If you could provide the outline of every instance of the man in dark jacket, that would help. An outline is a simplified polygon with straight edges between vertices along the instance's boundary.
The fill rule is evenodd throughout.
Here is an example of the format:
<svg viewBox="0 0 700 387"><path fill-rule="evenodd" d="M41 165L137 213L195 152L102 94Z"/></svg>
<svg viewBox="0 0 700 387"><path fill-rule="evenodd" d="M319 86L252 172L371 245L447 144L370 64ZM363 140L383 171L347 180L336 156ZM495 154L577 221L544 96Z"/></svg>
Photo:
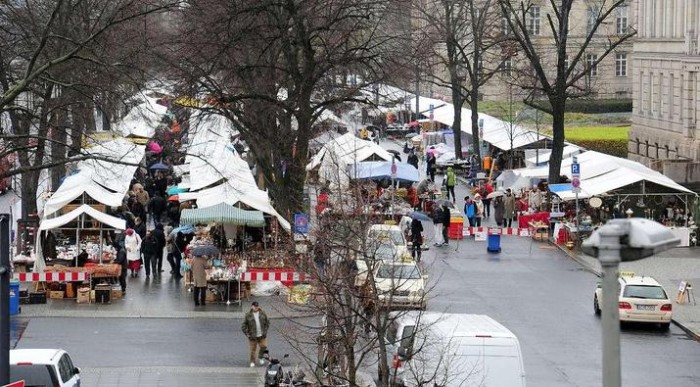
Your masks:
<svg viewBox="0 0 700 387"><path fill-rule="evenodd" d="M412 255L414 259L418 262L420 262L421 256L421 246L423 242L423 238L422 234L423 230L423 226L420 220L413 218L411 224L411 231L412 251Z"/></svg>
<svg viewBox="0 0 700 387"><path fill-rule="evenodd" d="M166 210L166 200L157 192L150 200L148 205L148 209L154 221L154 224L160 224L162 215Z"/></svg>
<svg viewBox="0 0 700 387"><path fill-rule="evenodd" d="M147 232L146 236L143 240L141 246L141 251L143 255L144 259L146 278L150 278L151 268L153 271L154 277L160 273L157 270L157 263L156 254L158 253L159 243L156 237L151 232ZM160 251L162 256L162 248Z"/></svg>
<svg viewBox="0 0 700 387"><path fill-rule="evenodd" d="M448 233L450 224L451 216L450 210L445 203L444 205L443 203L442 210L442 217L441 219L443 227L442 228L443 241L443 245L447 246L449 238L448 237Z"/></svg>
<svg viewBox="0 0 700 387"><path fill-rule="evenodd" d="M158 249L155 256L157 263L157 271L154 271L154 275L160 275L159 273L163 272L162 268L163 262L163 250L166 244L166 238L163 230L164 226L159 222L151 232L158 242Z"/></svg>
<svg viewBox="0 0 700 387"><path fill-rule="evenodd" d="M134 230L139 236L142 240L146 237L147 230L145 222L142 220L145 219L137 216L135 219L135 225L133 228Z"/></svg>
<svg viewBox="0 0 700 387"><path fill-rule="evenodd" d="M121 287L122 293L125 294L126 292L126 279L128 266L126 250L122 244L118 243L115 247L119 250L113 262L115 264L121 265L121 273L119 278L119 282Z"/></svg>
<svg viewBox="0 0 700 387"><path fill-rule="evenodd" d="M258 350L257 357L259 365L265 365L262 356L266 350L266 337L269 326L269 321L267 316L263 310L260 307L257 301L253 301L251 308L245 315L241 328L243 332L249 340L249 351L250 367L255 367L256 359L256 347Z"/></svg>
<svg viewBox="0 0 700 387"><path fill-rule="evenodd" d="M407 163L413 166L417 169L418 169L419 160L417 155L416 155L415 151L411 151L407 159Z"/></svg>

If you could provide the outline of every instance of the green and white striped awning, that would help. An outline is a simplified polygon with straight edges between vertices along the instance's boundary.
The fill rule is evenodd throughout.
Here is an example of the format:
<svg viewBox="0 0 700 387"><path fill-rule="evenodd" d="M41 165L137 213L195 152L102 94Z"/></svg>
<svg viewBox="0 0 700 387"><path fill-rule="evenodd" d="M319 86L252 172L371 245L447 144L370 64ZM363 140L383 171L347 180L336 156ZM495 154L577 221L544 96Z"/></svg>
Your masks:
<svg viewBox="0 0 700 387"><path fill-rule="evenodd" d="M200 224L208 224L214 222L218 224L223 224L242 225L254 227L263 227L265 223L264 217L262 211L255 211L243 210L225 203L221 203L214 206L204 208L192 209L184 209L181 214L180 224L187 224L191 225Z"/></svg>

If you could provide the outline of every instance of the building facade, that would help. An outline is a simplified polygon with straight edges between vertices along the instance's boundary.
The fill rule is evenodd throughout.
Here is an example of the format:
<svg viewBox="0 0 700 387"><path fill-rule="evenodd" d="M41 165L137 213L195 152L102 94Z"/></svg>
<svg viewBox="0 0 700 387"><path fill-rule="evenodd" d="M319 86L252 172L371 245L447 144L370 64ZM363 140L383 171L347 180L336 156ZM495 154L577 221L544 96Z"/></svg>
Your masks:
<svg viewBox="0 0 700 387"><path fill-rule="evenodd" d="M637 23L638 35L634 45L634 58L632 62L633 86L633 112L628 153L630 159L641 162L681 183L691 185L700 184L700 135L698 111L700 107L700 52L698 46L700 27L700 0L638 0Z"/></svg>

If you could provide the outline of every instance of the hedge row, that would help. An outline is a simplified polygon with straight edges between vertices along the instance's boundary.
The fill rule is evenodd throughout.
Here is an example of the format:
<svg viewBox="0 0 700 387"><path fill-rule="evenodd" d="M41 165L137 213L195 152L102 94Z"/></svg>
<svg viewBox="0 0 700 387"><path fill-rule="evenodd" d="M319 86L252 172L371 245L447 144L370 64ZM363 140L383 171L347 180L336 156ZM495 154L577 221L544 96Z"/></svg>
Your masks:
<svg viewBox="0 0 700 387"><path fill-rule="evenodd" d="M575 144L587 149L623 158L627 158L628 148L628 139L620 139L616 140L576 140Z"/></svg>
<svg viewBox="0 0 700 387"><path fill-rule="evenodd" d="M567 112L578 113L598 114L599 113L611 113L632 112L632 99L599 99L595 100L579 99L572 99L567 102Z"/></svg>

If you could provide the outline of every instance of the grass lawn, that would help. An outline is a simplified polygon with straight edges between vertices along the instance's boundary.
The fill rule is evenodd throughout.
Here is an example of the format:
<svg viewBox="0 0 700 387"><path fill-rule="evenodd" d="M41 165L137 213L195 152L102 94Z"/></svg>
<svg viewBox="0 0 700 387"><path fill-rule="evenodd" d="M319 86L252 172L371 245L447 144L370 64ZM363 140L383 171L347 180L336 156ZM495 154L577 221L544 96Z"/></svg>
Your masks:
<svg viewBox="0 0 700 387"><path fill-rule="evenodd" d="M628 140L629 126L584 126L582 127L568 127L565 131L565 136L567 140L574 142L577 140Z"/></svg>

